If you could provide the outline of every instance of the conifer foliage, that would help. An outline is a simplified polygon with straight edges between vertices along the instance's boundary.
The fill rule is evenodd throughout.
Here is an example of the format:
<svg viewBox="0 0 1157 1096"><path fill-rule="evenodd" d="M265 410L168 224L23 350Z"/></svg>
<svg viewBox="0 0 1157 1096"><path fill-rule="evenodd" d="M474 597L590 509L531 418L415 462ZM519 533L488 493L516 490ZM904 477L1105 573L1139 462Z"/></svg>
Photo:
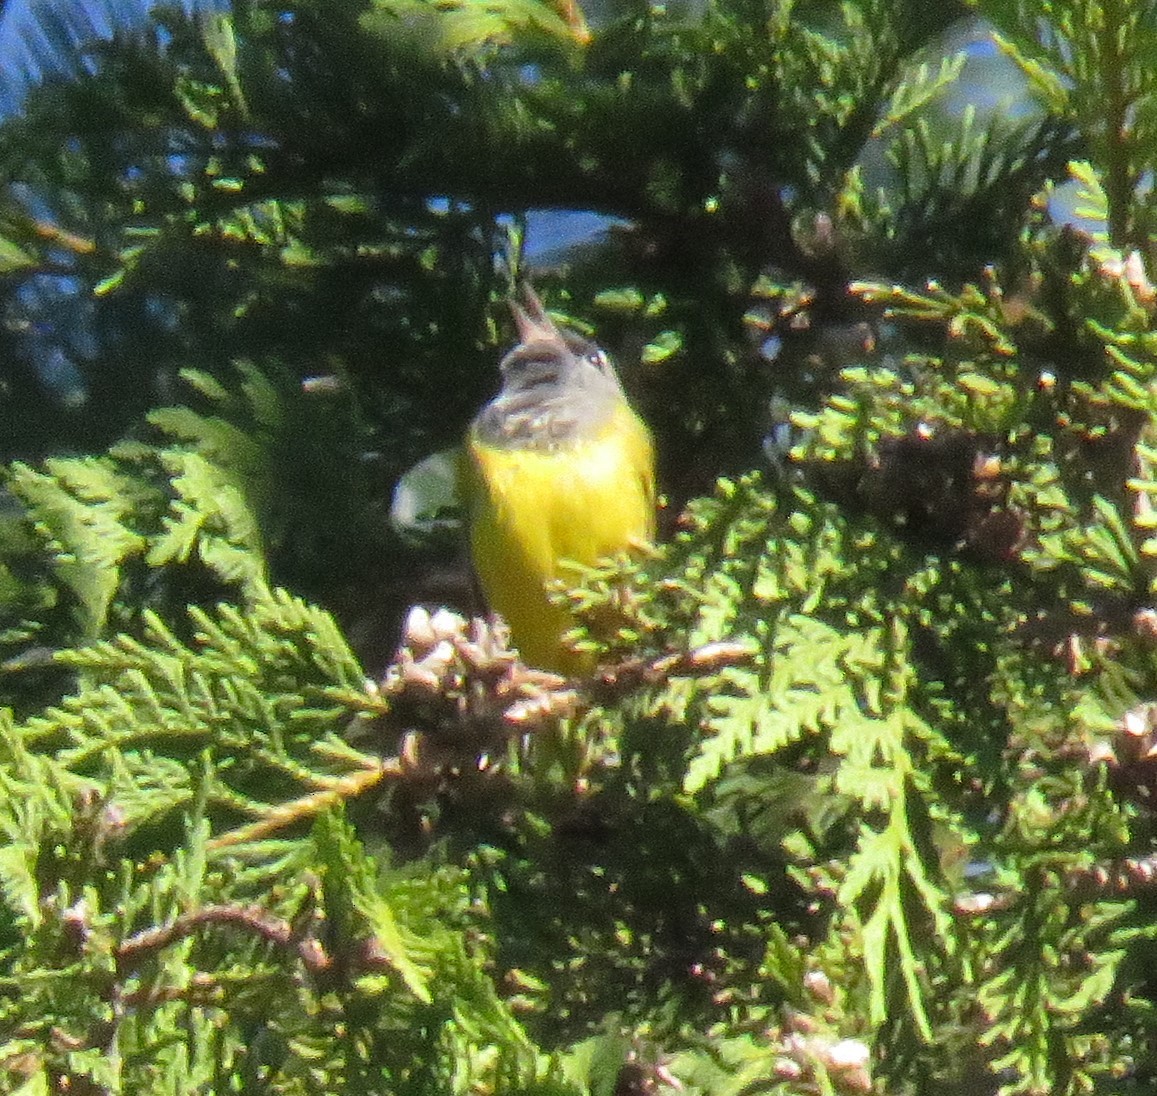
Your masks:
<svg viewBox="0 0 1157 1096"><path fill-rule="evenodd" d="M1116 0L983 0L929 9L907 0L572 4L566 0L240 0L129 17L132 5L102 4L104 37L56 11L34 49L59 52L21 113L0 126L3 459L0 546L0 1089L16 1093L521 1094L1101 1093L1150 1091L1157 1082L1157 765L1157 300L1152 176L1157 164L1157 5ZM571 681L523 664L500 622L474 614L466 581L444 581L446 513L408 525L388 516L398 479L459 440L512 336L502 299L529 274L553 308L616 352L626 388L655 431L666 498L656 550L589 568L568 598L598 671ZM534 237L540 210L592 210L614 220L597 245L551 255Z"/></svg>

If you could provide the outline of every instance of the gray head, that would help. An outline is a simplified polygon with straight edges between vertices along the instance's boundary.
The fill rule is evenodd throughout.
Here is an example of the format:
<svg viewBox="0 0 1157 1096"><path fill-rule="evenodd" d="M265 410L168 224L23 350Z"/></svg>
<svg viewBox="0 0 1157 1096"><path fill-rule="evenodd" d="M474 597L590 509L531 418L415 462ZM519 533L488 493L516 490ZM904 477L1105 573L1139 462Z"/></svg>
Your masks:
<svg viewBox="0 0 1157 1096"><path fill-rule="evenodd" d="M625 398L610 359L600 347L573 332L560 329L548 315L541 301L528 284L522 287L523 302L510 302L521 341L505 355L500 364L503 385L500 394L479 413L474 426L483 442L506 447L549 448L561 446L602 425Z"/></svg>

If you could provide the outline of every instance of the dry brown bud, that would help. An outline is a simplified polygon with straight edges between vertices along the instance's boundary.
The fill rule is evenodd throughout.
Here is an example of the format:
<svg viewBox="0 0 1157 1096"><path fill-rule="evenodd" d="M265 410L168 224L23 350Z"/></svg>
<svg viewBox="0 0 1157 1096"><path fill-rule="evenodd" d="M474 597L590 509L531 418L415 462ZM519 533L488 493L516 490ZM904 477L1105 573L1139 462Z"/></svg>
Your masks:
<svg viewBox="0 0 1157 1096"><path fill-rule="evenodd" d="M813 997L825 1004L831 1005L834 1000L834 991L830 979L822 971L814 970L806 973L803 980L805 987Z"/></svg>
<svg viewBox="0 0 1157 1096"><path fill-rule="evenodd" d="M1157 609L1149 607L1138 610L1133 617L1133 628L1137 635L1143 638L1151 640L1157 639Z"/></svg>
<svg viewBox="0 0 1157 1096"><path fill-rule="evenodd" d="M802 1077L803 1073L803 1069L801 1065L792 1059L785 1057L781 1057L776 1059L774 1066L775 1075L780 1078L786 1080L796 1080Z"/></svg>
<svg viewBox="0 0 1157 1096"><path fill-rule="evenodd" d="M512 726L524 729L529 724L564 718L574 713L578 703L578 694L573 690L561 690L563 691L543 693L517 701L508 707L503 714L504 721Z"/></svg>
<svg viewBox="0 0 1157 1096"><path fill-rule="evenodd" d="M863 1070L870 1061L870 1051L867 1045L860 1040L844 1039L837 1042L826 1049L825 1060L830 1069L841 1072L859 1070Z"/></svg>
<svg viewBox="0 0 1157 1096"><path fill-rule="evenodd" d="M434 694L442 692L442 681L436 673L425 667L417 664L412 664L402 668L401 686L405 688L414 688Z"/></svg>
<svg viewBox="0 0 1157 1096"><path fill-rule="evenodd" d="M402 633L402 641L405 646L422 650L434 644L438 637L435 633L429 611L422 606L416 605L410 609L403 626Z"/></svg>
<svg viewBox="0 0 1157 1096"><path fill-rule="evenodd" d="M440 640L454 639L465 634L467 623L464 617L445 608L439 608L429 620L430 628L436 638Z"/></svg>
<svg viewBox="0 0 1157 1096"><path fill-rule="evenodd" d="M687 663L690 668L698 672L711 672L728 666L746 663L756 656L757 652L751 643L728 641L709 643L687 653Z"/></svg>

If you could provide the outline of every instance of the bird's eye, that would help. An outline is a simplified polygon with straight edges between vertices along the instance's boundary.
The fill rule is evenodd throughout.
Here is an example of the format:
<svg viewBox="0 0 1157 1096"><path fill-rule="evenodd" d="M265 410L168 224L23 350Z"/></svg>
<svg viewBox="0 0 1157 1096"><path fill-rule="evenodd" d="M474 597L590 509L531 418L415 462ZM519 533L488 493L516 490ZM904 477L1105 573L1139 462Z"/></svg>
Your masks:
<svg viewBox="0 0 1157 1096"><path fill-rule="evenodd" d="M604 373L609 371L610 365L610 361L608 355L601 348L595 347L586 354L586 361L597 368Z"/></svg>

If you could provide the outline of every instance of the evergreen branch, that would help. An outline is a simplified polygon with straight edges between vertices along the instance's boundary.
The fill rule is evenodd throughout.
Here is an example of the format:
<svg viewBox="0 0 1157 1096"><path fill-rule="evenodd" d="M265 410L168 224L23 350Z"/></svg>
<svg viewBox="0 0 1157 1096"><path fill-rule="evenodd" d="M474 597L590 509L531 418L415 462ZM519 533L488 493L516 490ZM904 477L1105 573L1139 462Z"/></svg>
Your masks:
<svg viewBox="0 0 1157 1096"><path fill-rule="evenodd" d="M1157 884L1157 854L1143 857L1126 857L1111 862L1071 867L1065 878L1066 886L1071 888L1074 901L1115 897L1131 897L1148 891Z"/></svg>
<svg viewBox="0 0 1157 1096"><path fill-rule="evenodd" d="M126 939L117 947L115 957L119 976L123 978L161 951L187 938L196 936L203 928L222 925L240 929L285 951L294 953L305 969L314 975L327 971L333 964L320 942L312 937L300 939L292 925L260 908L219 905L205 907L180 916L165 925L142 931Z"/></svg>
<svg viewBox="0 0 1157 1096"><path fill-rule="evenodd" d="M591 30L567 3L296 0L284 12L238 3L230 18L169 25L166 49L102 50L99 80L47 89L38 112L2 137L13 185L62 215L56 235L0 209L0 263L14 279L67 259L98 348L72 347L88 410L59 416L71 453L98 449L185 365L280 349L286 366L183 369L189 405L160 409L108 455L17 467L0 521L0 644L20 647L1 680L24 714L0 728L0 1086L39 1091L578 1093L627 1096L676 1080L698 1092L948 1089L1072 1093L1152 1083L1152 998L1157 592L1157 298L1147 260L1157 69L1149 7L1116 0L982 0L1046 111L965 111L947 137L932 117L964 61L919 53L959 10L894 0L816 6L725 0L698 9L643 4ZM499 212L550 205L628 213L634 223L566 277L576 311L605 307L604 340L645 350L623 378L652 418L673 500L725 465L751 465L777 430L776 481L729 480L678 518L672 542L649 558L592 568L568 597L599 670L571 681L523 665L498 623L414 610L383 680L370 682L346 638L391 619L410 574L379 536L383 484L467 418L503 322L491 314ZM10 298L13 363L40 340L29 282ZM1058 228L1056 178L1079 142L1077 225ZM151 335L109 367L104 341L147 312ZM357 613L349 622L268 584L271 574Z"/></svg>
<svg viewBox="0 0 1157 1096"><path fill-rule="evenodd" d="M963 52L941 58L938 68L923 63L910 76L899 83L892 93L880 118L871 133L873 139L880 139L888 129L899 126L914 119L959 79L968 56Z"/></svg>
<svg viewBox="0 0 1157 1096"><path fill-rule="evenodd" d="M1122 246L1133 241L1133 205L1138 179L1129 146L1130 115L1136 107L1126 83L1129 69L1123 52L1124 42L1122 35L1126 25L1125 12L1118 0L1102 0L1102 14L1095 57L1099 66L1097 83L1103 96L1102 107L1104 111L1103 134L1109 238Z"/></svg>
<svg viewBox="0 0 1157 1096"><path fill-rule="evenodd" d="M77 599L80 635L89 640L100 634L119 586L121 566L145 547L145 539L130 526L134 507L143 493L108 460L57 459L47 462L44 474L25 465L15 464L11 471L11 488L29 509L31 519L41 529L51 547L56 573Z"/></svg>
<svg viewBox="0 0 1157 1096"><path fill-rule="evenodd" d="M310 795L270 808L250 808L261 816L258 821L246 826L223 833L210 841L209 848L215 850L263 841L283 829L304 821L311 821L337 806L370 790L387 777L403 775L404 771L401 761L386 759L378 768L327 781L329 786Z"/></svg>

